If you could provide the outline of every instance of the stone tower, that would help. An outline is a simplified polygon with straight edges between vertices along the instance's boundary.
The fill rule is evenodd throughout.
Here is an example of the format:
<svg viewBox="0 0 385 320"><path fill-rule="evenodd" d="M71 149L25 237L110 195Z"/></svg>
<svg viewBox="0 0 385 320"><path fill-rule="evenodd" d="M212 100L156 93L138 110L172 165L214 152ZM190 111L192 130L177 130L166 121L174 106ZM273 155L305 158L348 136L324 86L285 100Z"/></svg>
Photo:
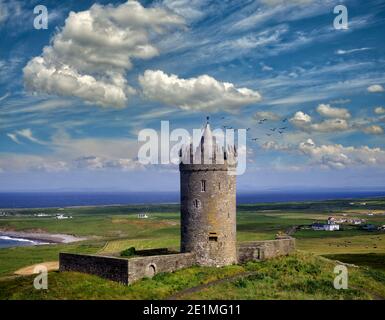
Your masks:
<svg viewBox="0 0 385 320"><path fill-rule="evenodd" d="M198 147L195 151L191 144L180 151L180 174L181 200L181 252L195 252L198 265L213 266L222 266L237 263L236 240L236 174L235 176L237 154L234 146L225 147L218 144L211 131L209 122L207 121Z"/></svg>

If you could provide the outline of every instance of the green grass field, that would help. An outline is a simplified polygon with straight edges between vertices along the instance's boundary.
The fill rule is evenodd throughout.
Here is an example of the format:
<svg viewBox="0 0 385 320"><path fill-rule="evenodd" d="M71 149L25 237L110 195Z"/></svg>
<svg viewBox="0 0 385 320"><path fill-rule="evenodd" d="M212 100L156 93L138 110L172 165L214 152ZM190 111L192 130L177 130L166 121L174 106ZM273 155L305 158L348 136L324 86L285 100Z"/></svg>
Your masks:
<svg viewBox="0 0 385 320"><path fill-rule="evenodd" d="M195 267L184 269L171 273L158 274L151 279L143 279L129 286L122 285L90 275L71 272L66 273L50 272L48 290L35 290L32 285L33 277L31 276L0 280L0 299L148 299L296 299L383 299L385 295L385 284L381 280L385 273L372 274L360 269L354 268L349 271L349 290L335 290L333 286L333 271L335 263L307 253L298 253L288 257L284 257L262 262L251 262L244 265L236 265L219 268Z"/></svg>
<svg viewBox="0 0 385 320"><path fill-rule="evenodd" d="M14 271L31 264L57 260L60 251L118 255L122 250L132 247L139 249L166 247L177 250L179 246L179 207L175 205L155 205L150 207L132 206L84 207L57 209L29 209L10 211L10 216L0 218L0 230L29 231L70 234L89 238L77 243L0 249L0 298L61 299L111 299L115 298L132 299L163 299L178 292L186 299L317 299L367 299L385 296L385 232L370 232L351 226L344 226L342 231L329 232L306 230L296 231L293 235L296 239L298 252L295 256L276 259L267 262L221 268L190 268L166 275L158 275L153 279L146 279L128 287L87 275L55 272L50 273L50 290L44 293L33 290L30 277L12 277ZM284 203L264 203L252 205L239 205L237 211L237 236L239 242L245 241L274 239L277 233L289 230L296 226L308 225L316 221L325 221L329 215L338 216L347 215L351 217L367 219L367 223L385 225L385 199L376 198L371 200L365 199L366 205L350 205L351 200ZM334 273L328 269L334 263L322 257L357 265L351 269L354 289L342 292L333 289L331 279ZM238 280L219 282L191 292L187 288L198 286L220 278L250 272L257 274L241 276ZM36 217L32 215L41 212L53 214L60 213L72 215L73 219L59 220L49 217ZM137 219L137 212L149 211L150 219ZM317 275L310 272L310 268L318 268ZM365 292L363 283L369 286ZM152 293L147 292L151 287Z"/></svg>

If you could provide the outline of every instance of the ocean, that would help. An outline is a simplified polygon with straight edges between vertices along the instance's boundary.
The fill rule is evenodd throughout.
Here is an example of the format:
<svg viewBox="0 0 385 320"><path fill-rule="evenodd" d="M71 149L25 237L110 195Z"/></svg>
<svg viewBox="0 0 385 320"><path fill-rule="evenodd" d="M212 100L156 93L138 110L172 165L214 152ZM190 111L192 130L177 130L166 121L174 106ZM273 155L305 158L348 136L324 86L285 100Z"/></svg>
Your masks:
<svg viewBox="0 0 385 320"><path fill-rule="evenodd" d="M114 205L143 204L179 203L179 192L78 192L0 192L0 208L41 208L56 207L79 206ZM311 201L315 201L341 199L352 199L376 197L385 197L385 191L375 190L357 191L359 190L331 190L309 191L274 191L246 192L237 192L237 203L242 204L269 202Z"/></svg>
<svg viewBox="0 0 385 320"><path fill-rule="evenodd" d="M0 248L16 247L23 246L30 246L42 244L47 244L42 242L31 240L20 238L11 237L5 236L0 236Z"/></svg>

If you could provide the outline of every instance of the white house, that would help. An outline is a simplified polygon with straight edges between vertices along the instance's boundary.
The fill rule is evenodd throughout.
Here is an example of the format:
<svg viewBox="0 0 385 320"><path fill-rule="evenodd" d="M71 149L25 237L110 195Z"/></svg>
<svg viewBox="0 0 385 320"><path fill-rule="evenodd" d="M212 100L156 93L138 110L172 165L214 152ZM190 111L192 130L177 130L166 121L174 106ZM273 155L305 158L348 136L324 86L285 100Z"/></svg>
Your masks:
<svg viewBox="0 0 385 320"><path fill-rule="evenodd" d="M65 216L62 214L58 214L56 217L56 219L60 220L65 219L72 219L72 216Z"/></svg>
<svg viewBox="0 0 385 320"><path fill-rule="evenodd" d="M329 231L334 231L339 230L339 226L340 228L339 224L325 224L324 226L324 230Z"/></svg>
<svg viewBox="0 0 385 320"><path fill-rule="evenodd" d="M340 227L338 224L320 223L315 223L311 226L313 230L318 231L334 231L339 230L339 226Z"/></svg>

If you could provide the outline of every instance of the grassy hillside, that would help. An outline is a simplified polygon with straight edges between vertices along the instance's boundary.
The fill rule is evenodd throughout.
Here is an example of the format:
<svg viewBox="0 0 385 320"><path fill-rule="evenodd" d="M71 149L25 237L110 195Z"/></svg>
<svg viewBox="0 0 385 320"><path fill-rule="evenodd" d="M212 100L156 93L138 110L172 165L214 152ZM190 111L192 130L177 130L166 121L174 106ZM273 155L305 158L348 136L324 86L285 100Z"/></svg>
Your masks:
<svg viewBox="0 0 385 320"><path fill-rule="evenodd" d="M57 260L60 251L84 253L109 254L117 255L121 251L130 247L141 249L158 247L179 248L180 234L179 205L155 205L153 206L122 206L36 209L7 210L7 217L0 217L0 230L34 231L56 233L64 233L88 238L88 240L71 244L49 245L0 249L0 278L12 276L13 272L23 267L38 263ZM278 232L292 230L299 226L309 225L316 221L326 221L328 216L347 216L351 218L365 218L369 224L385 225L385 198L354 200L354 205L348 200L309 202L271 203L237 206L237 237L239 242L245 241L273 239ZM383 261L385 252L385 232L369 232L354 226L344 225L342 231L326 232L309 230L296 230L293 235L296 239L297 247L300 251L326 257L361 266L360 271L354 270L360 278L385 284ZM59 298L62 289L64 298L76 297L79 293L75 287L63 285L79 280L78 286L99 287L99 291L84 293L85 298L111 298L115 297L134 298L146 298L145 287L155 285L153 298L160 299L179 291L223 276L215 269L193 268L170 275L159 275L153 280L145 280L128 288L94 277L80 274L50 273L52 289L49 293L31 293L33 298ZM287 292L288 298L369 298L368 293L356 292L350 297L347 292L341 293L329 292L325 287L333 273L328 272L328 277L315 279L300 276L291 289L284 286L290 283L283 270L275 279L273 274L258 280L258 275L243 276L242 280L216 284L195 292L184 292L184 298L208 298L216 297L225 298L223 294L233 297L254 298L285 298ZM6 289L4 298L21 296L29 290L31 281L28 277L1 282ZM255 272L247 270L253 266L220 268L224 277L239 272ZM42 212L52 214L60 213L73 216L73 219L59 220L49 217L37 217L33 214ZM150 212L150 219L137 219L137 212ZM277 268L272 261L260 264L255 264L255 268L264 266ZM309 260L300 255L299 265L306 265ZM269 292L270 281L274 282L273 289ZM10 288L20 288L10 295ZM162 281L173 281L177 281L167 285ZM186 281L179 279L186 273ZM302 289L295 293L295 285ZM379 295L384 296L379 288Z"/></svg>
<svg viewBox="0 0 385 320"><path fill-rule="evenodd" d="M157 274L154 278L141 280L130 286L125 286L93 276L70 272L66 273L50 272L48 280L49 290L38 291L33 288L33 277L28 277L0 280L0 299L165 299L169 298L178 299L376 299L385 297L385 283L380 281L379 277L385 275L380 271L375 274L368 273L365 269L349 267L349 290L336 290L333 286L334 270L335 263L310 254L298 253L291 256L278 258L269 261L248 263L244 265L222 267L224 268L194 267L185 269L172 273Z"/></svg>

